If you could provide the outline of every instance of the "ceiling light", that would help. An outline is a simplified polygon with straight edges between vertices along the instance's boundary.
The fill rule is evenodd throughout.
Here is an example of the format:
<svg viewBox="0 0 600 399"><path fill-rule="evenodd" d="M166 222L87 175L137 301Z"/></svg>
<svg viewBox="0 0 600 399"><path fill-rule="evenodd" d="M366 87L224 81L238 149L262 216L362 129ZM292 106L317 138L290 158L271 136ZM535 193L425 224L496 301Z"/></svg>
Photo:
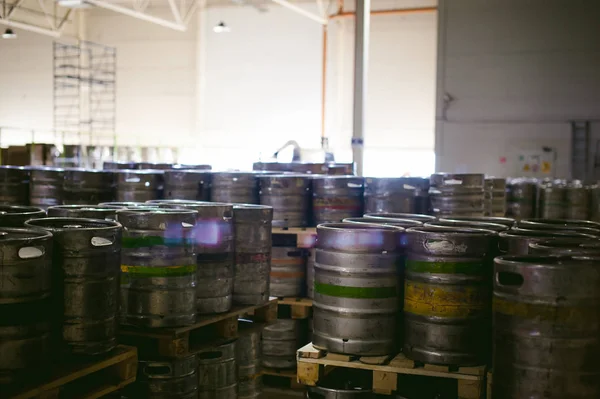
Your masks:
<svg viewBox="0 0 600 399"><path fill-rule="evenodd" d="M84 0L57 0L58 5L63 7L70 8L89 8L92 6Z"/></svg>
<svg viewBox="0 0 600 399"><path fill-rule="evenodd" d="M221 21L213 28L213 31L216 33L225 33L230 32L230 28L225 23Z"/></svg>
<svg viewBox="0 0 600 399"><path fill-rule="evenodd" d="M12 29L9 28L8 27L2 35L2 38L5 39L15 39L17 36Z"/></svg>

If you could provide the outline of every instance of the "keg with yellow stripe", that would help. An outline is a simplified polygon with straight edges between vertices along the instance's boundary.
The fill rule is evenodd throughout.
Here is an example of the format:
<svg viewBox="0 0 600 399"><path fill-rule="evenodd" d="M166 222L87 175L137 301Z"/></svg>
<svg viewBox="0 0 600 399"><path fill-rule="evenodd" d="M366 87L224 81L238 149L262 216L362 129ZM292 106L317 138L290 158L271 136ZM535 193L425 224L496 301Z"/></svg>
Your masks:
<svg viewBox="0 0 600 399"><path fill-rule="evenodd" d="M484 364L489 356L490 328L492 259L497 247L497 233L489 230L455 227L424 226L407 230L408 247L405 269L404 310L404 353L408 358L425 363L464 366Z"/></svg>
<svg viewBox="0 0 600 399"><path fill-rule="evenodd" d="M116 218L123 226L121 269L121 321L141 327L160 327L189 325L195 323L196 309L196 277L197 267L192 234L197 214L196 210L144 208L133 208L119 211Z"/></svg>
<svg viewBox="0 0 600 399"><path fill-rule="evenodd" d="M494 344L492 397L496 399L521 398L600 398L600 364L597 360L600 354L600 257L518 255L496 257L494 266L493 299Z"/></svg>
<svg viewBox="0 0 600 399"><path fill-rule="evenodd" d="M400 239L404 228L392 226L345 223L322 224L317 227L318 235L315 268L313 315L314 322L313 345L318 348L338 353L370 356L382 355L394 352L398 339L396 329L399 309L399 284L401 277Z"/></svg>

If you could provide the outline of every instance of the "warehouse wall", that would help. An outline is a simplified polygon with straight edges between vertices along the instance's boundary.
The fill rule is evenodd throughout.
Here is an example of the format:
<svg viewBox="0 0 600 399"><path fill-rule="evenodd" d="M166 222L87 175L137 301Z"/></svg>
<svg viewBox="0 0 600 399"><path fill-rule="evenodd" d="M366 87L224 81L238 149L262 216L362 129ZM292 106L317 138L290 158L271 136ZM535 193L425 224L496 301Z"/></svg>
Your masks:
<svg viewBox="0 0 600 399"><path fill-rule="evenodd" d="M524 165L520 160L524 154L543 154L542 147L556 148L558 158L547 175L568 176L570 168L570 120L600 120L600 24L600 3L593 0L576 0L567 2L560 0L489 0L483 1L461 0L439 0L439 26L436 153L437 169L443 171L481 171L502 176L522 174Z"/></svg>
<svg viewBox="0 0 600 399"><path fill-rule="evenodd" d="M319 24L282 7L268 3L268 12L259 12L255 8L234 6L225 1L226 6L210 7L196 18L186 33L178 32L102 9L87 11L85 36L89 40L117 47L117 128L119 145L158 145L183 146L182 162L209 162L221 167L229 166L247 168L259 153L266 158L288 139L295 139L315 157L320 156L321 109L322 28ZM436 30L436 13L373 17L366 133L366 174L428 173L433 167L434 93ZM10 61L0 63L0 67L13 73L0 75L0 126L7 123L48 128L52 127L52 96L51 39L38 35L23 33L24 41L0 41L0 53L12 46ZM353 19L345 18L333 22L329 28L326 133L339 160L351 160L350 140L352 129ZM374 7L384 9L435 5L435 0L386 0L374 2ZM231 33L217 34L211 29L222 19L231 27ZM7 99L6 93L19 93L29 101L22 106ZM314 13L318 12L315 2L299 2L301 6ZM153 9L156 14L171 18L167 10ZM381 162L385 155L396 159L392 165ZM353 1L348 1L345 9L350 11Z"/></svg>
<svg viewBox="0 0 600 399"><path fill-rule="evenodd" d="M29 32L18 31L18 39L8 40L0 40L0 126L36 128L51 128L53 111L52 82L52 38ZM2 144L7 142L0 137Z"/></svg>
<svg viewBox="0 0 600 399"><path fill-rule="evenodd" d="M199 120L203 149L201 155L216 164L235 159L239 168L249 164L260 151L264 159L288 139L296 139L303 148L311 149L315 156L320 155L321 111L322 29L319 24L280 6L269 5L266 14L249 7L229 7L209 8L201 18L200 61L201 94ZM371 20L371 49L366 127L365 173L397 175L405 173L422 174L433 171L436 25L436 13L377 16ZM353 62L354 23L352 17L334 21L329 28L326 133L339 160L351 161ZM385 9L436 5L433 1L413 0L374 1L374 7ZM211 28L221 20L231 27L231 33L215 34ZM312 13L319 13L315 4L300 4ZM382 161L384 156L395 158L394 165ZM352 1L345 8L350 11Z"/></svg>
<svg viewBox="0 0 600 399"><path fill-rule="evenodd" d="M118 143L122 145L178 145L189 142L190 137L194 134L196 107L196 23L194 19L186 32L180 32L113 12L100 9L94 9L88 13L87 26L88 40L117 47L117 121ZM165 9L152 9L153 15L172 20L172 15Z"/></svg>

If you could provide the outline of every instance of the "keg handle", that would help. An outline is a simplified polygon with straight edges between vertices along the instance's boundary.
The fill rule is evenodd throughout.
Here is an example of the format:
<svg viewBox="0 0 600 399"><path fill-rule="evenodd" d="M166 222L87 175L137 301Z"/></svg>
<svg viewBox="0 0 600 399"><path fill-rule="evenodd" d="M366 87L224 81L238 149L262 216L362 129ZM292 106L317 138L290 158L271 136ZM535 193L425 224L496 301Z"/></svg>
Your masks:
<svg viewBox="0 0 600 399"><path fill-rule="evenodd" d="M463 181L454 177L449 177L451 178L445 179L443 181L443 185L460 185L464 182Z"/></svg>
<svg viewBox="0 0 600 399"><path fill-rule="evenodd" d="M168 375L172 375L172 371L171 366L167 363L152 363L145 366L143 370L144 375L148 377L161 375L163 376Z"/></svg>
<svg viewBox="0 0 600 399"><path fill-rule="evenodd" d="M500 271L496 273L496 283L501 286L519 288L524 284L524 278L522 274L508 271Z"/></svg>
<svg viewBox="0 0 600 399"><path fill-rule="evenodd" d="M201 360L211 360L218 359L223 357L223 352L221 351L206 351L208 352L203 352L198 354L198 359Z"/></svg>
<svg viewBox="0 0 600 399"><path fill-rule="evenodd" d="M231 211L225 211L223 214L223 220L228 221L232 219L233 217L233 212Z"/></svg>
<svg viewBox="0 0 600 399"><path fill-rule="evenodd" d="M18 254L19 258L24 259L31 259L38 258L44 255L45 253L45 248L40 246L41 247L35 246L26 246L22 247L18 250Z"/></svg>
<svg viewBox="0 0 600 399"><path fill-rule="evenodd" d="M112 240L108 238L104 237L99 237L95 236L91 238L90 242L92 246L97 247L108 246L113 245L115 241L115 237L110 237L113 239Z"/></svg>

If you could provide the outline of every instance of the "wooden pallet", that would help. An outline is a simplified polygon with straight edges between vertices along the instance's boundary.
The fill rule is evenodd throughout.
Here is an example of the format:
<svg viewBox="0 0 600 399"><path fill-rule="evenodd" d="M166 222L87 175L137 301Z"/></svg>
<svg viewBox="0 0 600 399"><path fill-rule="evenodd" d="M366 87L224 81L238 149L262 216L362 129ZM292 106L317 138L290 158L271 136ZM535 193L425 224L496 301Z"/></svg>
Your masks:
<svg viewBox="0 0 600 399"><path fill-rule="evenodd" d="M397 389L397 376L400 374L447 378L457 379L458 399L482 399L484 395L486 366L470 367L461 367L456 370L450 370L448 366L424 365L406 358L403 354L372 357L357 357L330 353L317 349L312 344L308 344L297 351L297 373L299 382L306 385L314 386L320 378L336 367L341 367L368 370L373 371L373 390L377 393L390 394Z"/></svg>
<svg viewBox="0 0 600 399"><path fill-rule="evenodd" d="M119 333L121 342L137 346L144 355L156 355L168 357L181 357L193 354L209 346L224 340L229 340L238 336L238 318L243 317L248 317L257 322L269 323L277 319L277 298L271 298L266 304L252 306L234 306L230 312L214 315L198 316L196 323L190 326L173 328L143 329L123 325Z"/></svg>
<svg viewBox="0 0 600 399"><path fill-rule="evenodd" d="M287 297L278 298L278 302L279 306L289 306L291 309L291 319L305 319L310 317L312 312L311 313L312 303L313 303L312 299L307 298Z"/></svg>
<svg viewBox="0 0 600 399"><path fill-rule="evenodd" d="M299 248L311 248L315 247L317 235L315 227L301 228L277 228L273 227L272 230L272 235L286 235L295 236L295 241L293 240L286 245Z"/></svg>
<svg viewBox="0 0 600 399"><path fill-rule="evenodd" d="M304 386L297 381L297 377L296 370L291 369L283 370L262 367L261 373L263 376L263 385L279 388L290 388L294 390L304 389Z"/></svg>
<svg viewBox="0 0 600 399"><path fill-rule="evenodd" d="M57 398L64 398L95 399L116 391L135 381L137 372L137 348L120 345L109 353L95 360L78 361L67 364L55 364L46 376L41 373L36 373L25 383L19 384L18 388L5 387L0 397L17 399L36 398L44 399Z"/></svg>

